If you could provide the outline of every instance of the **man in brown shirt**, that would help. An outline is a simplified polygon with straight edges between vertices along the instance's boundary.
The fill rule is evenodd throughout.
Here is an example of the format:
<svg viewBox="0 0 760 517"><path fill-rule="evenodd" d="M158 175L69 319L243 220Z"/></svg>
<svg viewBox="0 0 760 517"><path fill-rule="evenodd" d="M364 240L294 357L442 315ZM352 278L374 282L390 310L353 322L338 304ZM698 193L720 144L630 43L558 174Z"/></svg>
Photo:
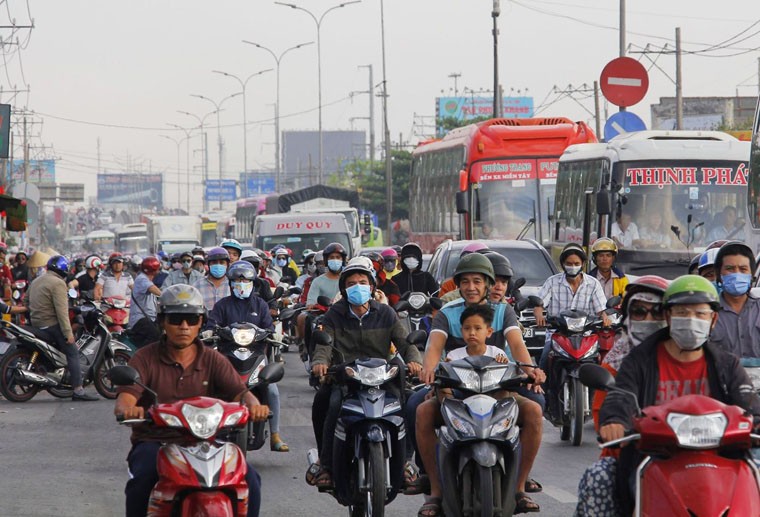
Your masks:
<svg viewBox="0 0 760 517"><path fill-rule="evenodd" d="M248 389L227 359L214 350L204 347L197 337L207 315L200 292L194 287L184 284L177 284L165 289L159 299L158 322L164 332L160 341L141 348L128 363L137 370L143 383L157 393L158 403L169 403L195 396L209 396L231 401L242 400L247 405L253 420L259 421L268 418L269 408L261 404ZM146 514L151 491L158 480L156 461L160 443L140 440L145 436L135 429L132 435L133 446L127 458L131 477L126 486L126 516L142 516ZM119 390L114 412L125 419L144 418L146 408L151 407L152 399L140 386L122 386ZM248 516L258 517L260 505L260 478L249 463L246 478L249 489Z"/></svg>

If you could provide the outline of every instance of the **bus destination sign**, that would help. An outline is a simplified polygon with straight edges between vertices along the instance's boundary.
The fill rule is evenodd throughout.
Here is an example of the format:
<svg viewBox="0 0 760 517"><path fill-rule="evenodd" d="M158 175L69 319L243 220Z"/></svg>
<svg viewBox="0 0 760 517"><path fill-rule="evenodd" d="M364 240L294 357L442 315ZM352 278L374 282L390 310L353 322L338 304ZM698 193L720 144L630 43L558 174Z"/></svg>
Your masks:
<svg viewBox="0 0 760 517"><path fill-rule="evenodd" d="M660 188L671 185L724 185L747 186L747 175L746 164L740 163L737 168L729 167L668 167L630 168L626 169L626 176L629 186L656 186Z"/></svg>

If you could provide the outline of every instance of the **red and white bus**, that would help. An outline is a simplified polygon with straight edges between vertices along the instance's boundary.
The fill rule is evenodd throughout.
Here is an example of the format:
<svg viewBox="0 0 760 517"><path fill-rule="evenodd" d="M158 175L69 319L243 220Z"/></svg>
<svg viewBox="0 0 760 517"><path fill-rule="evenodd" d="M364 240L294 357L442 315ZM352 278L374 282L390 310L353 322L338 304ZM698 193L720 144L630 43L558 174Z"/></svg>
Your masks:
<svg viewBox="0 0 760 517"><path fill-rule="evenodd" d="M522 119L492 119L453 130L442 139L420 145L413 153L410 187L410 216L411 238L428 251L447 238L471 239L484 238L515 238L532 218L536 222L525 235L548 245L550 238L548 215L552 214L559 157L570 144L597 142L596 136L586 124L561 117Z"/></svg>

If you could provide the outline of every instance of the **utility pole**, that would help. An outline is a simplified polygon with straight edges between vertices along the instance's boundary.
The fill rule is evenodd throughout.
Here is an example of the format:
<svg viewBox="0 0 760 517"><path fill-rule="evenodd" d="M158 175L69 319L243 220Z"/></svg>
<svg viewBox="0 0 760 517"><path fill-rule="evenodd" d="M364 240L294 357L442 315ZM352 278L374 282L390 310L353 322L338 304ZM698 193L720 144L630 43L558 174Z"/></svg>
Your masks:
<svg viewBox="0 0 760 517"><path fill-rule="evenodd" d="M682 59L681 36L680 27L676 27L675 32L676 58L676 129L680 130L683 129L683 106L682 83Z"/></svg>
<svg viewBox="0 0 760 517"><path fill-rule="evenodd" d="M493 118L500 118L502 114L501 111L501 100L499 97L499 80L498 57L498 34L497 19L500 14L500 0L493 0L492 16L493 22L493 72L494 76L493 99Z"/></svg>
<svg viewBox="0 0 760 517"><path fill-rule="evenodd" d="M24 115L23 124L23 148L24 170L24 181L26 184L29 180L29 148L27 132L27 119Z"/></svg>
<svg viewBox="0 0 760 517"><path fill-rule="evenodd" d="M619 5L619 56L623 58L626 54L626 4L625 0L620 0Z"/></svg>
<svg viewBox="0 0 760 517"><path fill-rule="evenodd" d="M384 28L384 0L381 0L380 4L381 10L381 31L382 53L383 81L383 107L384 141L387 207L387 223L386 227L388 244L392 244L392 217L393 201L392 178L392 161L390 135L388 116L388 91L386 73L385 31Z"/></svg>
<svg viewBox="0 0 760 517"><path fill-rule="evenodd" d="M458 79L463 74L459 73L452 73L448 75L449 78L453 78L454 82L454 97L458 96Z"/></svg>
<svg viewBox="0 0 760 517"><path fill-rule="evenodd" d="M758 95L760 98L760 57L758 57L758 85L757 83L758 89Z"/></svg>
<svg viewBox="0 0 760 517"><path fill-rule="evenodd" d="M598 81L594 81L593 86L594 94L595 116L595 124L596 134L598 138L601 134L600 111L600 105L599 86Z"/></svg>
<svg viewBox="0 0 760 517"><path fill-rule="evenodd" d="M101 142L100 137L97 137L97 173L100 173L99 174L103 172L101 168Z"/></svg>
<svg viewBox="0 0 760 517"><path fill-rule="evenodd" d="M367 68L369 73L369 83L368 87L369 103L369 150L370 172L373 168L373 164L375 155L375 126L374 103L374 90L373 67L372 63L367 65L359 65L359 68Z"/></svg>

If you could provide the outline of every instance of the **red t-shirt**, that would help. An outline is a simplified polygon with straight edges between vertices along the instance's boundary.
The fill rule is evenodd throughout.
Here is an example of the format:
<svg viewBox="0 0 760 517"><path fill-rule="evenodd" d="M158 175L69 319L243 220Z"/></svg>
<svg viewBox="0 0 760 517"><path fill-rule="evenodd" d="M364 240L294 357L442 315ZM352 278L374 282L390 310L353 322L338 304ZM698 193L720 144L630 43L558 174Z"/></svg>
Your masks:
<svg viewBox="0 0 760 517"><path fill-rule="evenodd" d="M681 362L674 359L667 351L664 346L657 346L657 356L659 371L659 377L658 390L655 405L659 405L685 395L696 394L710 396L708 378L707 365L704 355L695 361Z"/></svg>

